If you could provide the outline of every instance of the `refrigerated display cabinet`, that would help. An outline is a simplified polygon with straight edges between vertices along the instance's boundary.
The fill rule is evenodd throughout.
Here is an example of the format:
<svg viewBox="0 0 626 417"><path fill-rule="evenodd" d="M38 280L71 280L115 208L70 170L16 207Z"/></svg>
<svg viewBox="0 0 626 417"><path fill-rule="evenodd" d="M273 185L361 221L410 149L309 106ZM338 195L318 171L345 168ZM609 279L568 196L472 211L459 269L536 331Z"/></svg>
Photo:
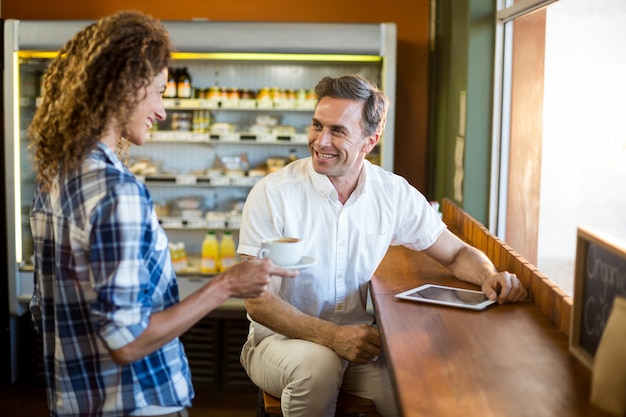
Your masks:
<svg viewBox="0 0 626 417"><path fill-rule="evenodd" d="M396 25L391 23L353 24L329 23L296 23L165 21L175 49L172 68L187 68L195 94L188 98L165 98L168 119L158 126L144 146L131 148L131 169L148 185L163 225L171 242L183 241L189 254L199 253L202 239L208 229L215 228L218 233L238 228L236 215L222 224L219 213L236 213L258 176L250 174L273 159L284 160L308 156L306 133L315 104L303 97L325 75L337 76L346 73L358 73L377 83L389 97L391 104L386 128L371 159L388 170L393 170L396 61ZM26 131L37 105L42 75L59 48L90 21L24 21L7 19L4 23L4 172L6 209L7 283L10 314L17 317L26 314L33 287L32 244L28 216L35 187L34 176L27 152ZM228 100L230 90L258 94L266 89L296 94L297 102L251 100ZM195 274L193 268L178 275L183 298L209 278ZM231 161L238 161L242 171L224 175L224 166ZM199 201L199 207L187 208L183 203ZM210 95L217 90L222 91L221 99ZM214 214L218 214L217 225L212 224ZM186 211L201 210L189 216ZM235 303L232 308L243 308Z"/></svg>

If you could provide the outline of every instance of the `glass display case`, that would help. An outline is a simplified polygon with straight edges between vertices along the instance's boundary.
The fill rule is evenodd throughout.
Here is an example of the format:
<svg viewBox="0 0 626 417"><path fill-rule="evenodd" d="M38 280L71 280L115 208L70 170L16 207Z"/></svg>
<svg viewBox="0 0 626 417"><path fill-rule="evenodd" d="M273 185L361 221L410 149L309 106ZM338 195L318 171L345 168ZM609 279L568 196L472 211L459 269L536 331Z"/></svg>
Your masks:
<svg viewBox="0 0 626 417"><path fill-rule="evenodd" d="M250 188L264 175L294 159L308 156L307 131L315 103L310 91L323 76L358 73L379 84L393 103L395 99L396 27L392 23L369 24L263 23L241 22L173 22L165 22L175 48L171 72L187 74L178 79L177 89L166 92L167 120L155 126L144 146L131 148L129 168L148 185L160 220L172 243L183 243L189 261L179 268L181 293L183 297L209 278L200 274L196 261L206 231L213 230L220 236L227 230L237 237L241 209ZM7 218L6 237L9 266L8 284L11 315L25 314L32 291L32 244L28 215L35 188L34 176L27 152L26 130L37 106L41 79L49 61L60 47L77 31L89 23L85 21L21 21L8 19L4 24L4 114L5 118L4 167ZM372 152L371 161L393 171L394 113L392 104L385 131L377 148Z"/></svg>

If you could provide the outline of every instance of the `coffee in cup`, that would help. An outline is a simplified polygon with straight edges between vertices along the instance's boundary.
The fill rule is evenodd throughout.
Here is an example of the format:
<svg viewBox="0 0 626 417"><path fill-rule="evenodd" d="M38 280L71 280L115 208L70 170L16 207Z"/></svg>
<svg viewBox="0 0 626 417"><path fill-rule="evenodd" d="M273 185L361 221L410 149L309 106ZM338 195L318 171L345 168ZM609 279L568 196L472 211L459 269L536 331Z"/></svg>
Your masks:
<svg viewBox="0 0 626 417"><path fill-rule="evenodd" d="M282 237L278 238L266 239L262 241L261 248L258 253L258 258L268 258L277 265L282 266L289 266L298 264L302 258L303 244L303 240L297 238L287 237Z"/></svg>

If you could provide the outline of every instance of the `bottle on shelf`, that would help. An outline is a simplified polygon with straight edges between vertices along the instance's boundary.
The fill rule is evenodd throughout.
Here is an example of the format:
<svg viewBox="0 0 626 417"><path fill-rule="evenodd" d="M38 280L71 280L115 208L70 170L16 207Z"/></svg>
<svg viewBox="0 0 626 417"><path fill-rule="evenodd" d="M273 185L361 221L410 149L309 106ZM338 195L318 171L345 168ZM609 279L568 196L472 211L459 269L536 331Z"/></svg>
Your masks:
<svg viewBox="0 0 626 417"><path fill-rule="evenodd" d="M177 94L177 73L176 69L170 67L168 70L168 79L166 84L166 88L163 95L164 98L176 98Z"/></svg>
<svg viewBox="0 0 626 417"><path fill-rule="evenodd" d="M177 98L193 98L192 84L191 77L188 71L187 67L183 67L179 72L177 76Z"/></svg>
<svg viewBox="0 0 626 417"><path fill-rule="evenodd" d="M204 274L213 274L219 272L219 244L214 231L208 231L202 244L200 272Z"/></svg>
<svg viewBox="0 0 626 417"><path fill-rule="evenodd" d="M211 86L209 89L208 93L206 93L205 98L209 100L219 101L221 97L220 88L217 86Z"/></svg>
<svg viewBox="0 0 626 417"><path fill-rule="evenodd" d="M175 243L170 241L169 245L170 255L172 260L173 268L175 272L179 272L187 268L188 263L187 260L187 256L184 242L179 242Z"/></svg>
<svg viewBox="0 0 626 417"><path fill-rule="evenodd" d="M200 110L195 110L193 111L192 120L192 131L196 133L201 133L203 132L202 125L202 111Z"/></svg>
<svg viewBox="0 0 626 417"><path fill-rule="evenodd" d="M192 131L198 133L205 133L209 131L210 118L210 114L208 110L194 110L192 118Z"/></svg>
<svg viewBox="0 0 626 417"><path fill-rule="evenodd" d="M220 271L225 271L236 263L236 259L235 244L231 231L225 231L220 242L220 252L221 266Z"/></svg>
<svg viewBox="0 0 626 417"><path fill-rule="evenodd" d="M204 110L202 114L202 121L201 125L203 133L204 132L209 132L209 130L210 124L213 118L211 113L210 110Z"/></svg>
<svg viewBox="0 0 626 417"><path fill-rule="evenodd" d="M177 245L177 249L179 260L179 270L183 270L187 268L188 266L188 257L187 255L185 242L179 242Z"/></svg>
<svg viewBox="0 0 626 417"><path fill-rule="evenodd" d="M176 245L174 242L169 242L168 245L169 250L173 268L176 272L178 270L179 258L179 254L177 250Z"/></svg>

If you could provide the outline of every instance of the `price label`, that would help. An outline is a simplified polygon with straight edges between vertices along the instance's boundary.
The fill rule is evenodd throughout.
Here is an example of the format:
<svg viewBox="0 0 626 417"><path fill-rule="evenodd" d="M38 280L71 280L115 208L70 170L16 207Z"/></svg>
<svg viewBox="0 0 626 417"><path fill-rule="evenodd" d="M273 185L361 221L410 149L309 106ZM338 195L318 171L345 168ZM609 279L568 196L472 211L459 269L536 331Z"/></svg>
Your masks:
<svg viewBox="0 0 626 417"><path fill-rule="evenodd" d="M220 103L219 99L198 99L198 108L205 109L218 109L220 105Z"/></svg>
<svg viewBox="0 0 626 417"><path fill-rule="evenodd" d="M174 99L163 99L163 104L166 109L168 109L177 108L179 103L178 100Z"/></svg>
<svg viewBox="0 0 626 417"><path fill-rule="evenodd" d="M173 137L175 140L182 141L186 141L188 142L193 140L194 138L194 134L190 131L176 131L174 132L173 133Z"/></svg>
<svg viewBox="0 0 626 417"><path fill-rule="evenodd" d="M192 109L199 108L200 106L200 100L198 99L185 99L179 101L179 107L182 109Z"/></svg>
<svg viewBox="0 0 626 417"><path fill-rule="evenodd" d="M239 133L233 132L227 132L229 133L224 133L222 136L222 140L226 142L234 142L239 141L240 137Z"/></svg>
<svg viewBox="0 0 626 417"><path fill-rule="evenodd" d="M308 141L308 134L297 134L299 133L291 135L291 142L298 143L307 143Z"/></svg>
<svg viewBox="0 0 626 417"><path fill-rule="evenodd" d="M191 175L177 175L176 178L176 184L181 185L192 185L196 184L196 177Z"/></svg>

